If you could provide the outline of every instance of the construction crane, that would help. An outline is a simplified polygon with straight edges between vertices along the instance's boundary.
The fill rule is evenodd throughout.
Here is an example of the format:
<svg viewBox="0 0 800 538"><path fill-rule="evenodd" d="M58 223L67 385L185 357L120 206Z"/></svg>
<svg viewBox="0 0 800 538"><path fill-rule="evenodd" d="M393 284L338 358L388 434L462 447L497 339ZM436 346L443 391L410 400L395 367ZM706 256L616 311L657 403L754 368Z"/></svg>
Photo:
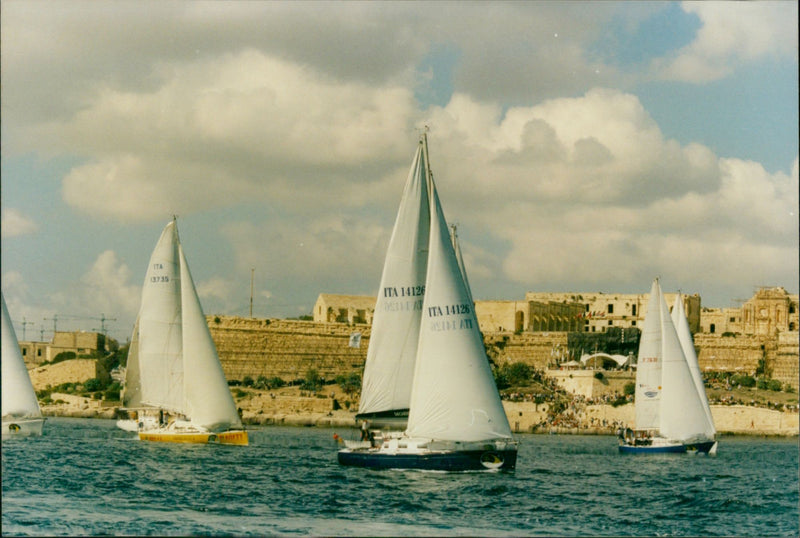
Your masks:
<svg viewBox="0 0 800 538"><path fill-rule="evenodd" d="M26 326L31 324L32 326L33 322L28 322L24 316L22 322L17 321L17 323L21 325L22 327L22 341L27 341L26 338Z"/></svg>

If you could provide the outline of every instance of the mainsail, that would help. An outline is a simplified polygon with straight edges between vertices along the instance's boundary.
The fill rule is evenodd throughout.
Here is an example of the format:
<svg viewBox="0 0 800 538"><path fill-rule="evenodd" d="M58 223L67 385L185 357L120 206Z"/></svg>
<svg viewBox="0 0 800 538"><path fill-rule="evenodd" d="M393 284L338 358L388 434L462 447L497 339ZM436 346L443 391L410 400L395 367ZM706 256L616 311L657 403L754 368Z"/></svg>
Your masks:
<svg viewBox="0 0 800 538"><path fill-rule="evenodd" d="M652 284L650 293L639 346L636 377L635 398L635 420L636 428L642 430L658 430L660 425L662 362L663 353L662 339L661 304L663 300L659 283L657 278Z"/></svg>
<svg viewBox="0 0 800 538"><path fill-rule="evenodd" d="M421 141L413 160L406 183L387 252L375 308L359 406L359 416L390 414L396 411L407 412L409 405L414 366L416 359L427 265L430 218L428 188L426 178L426 158Z"/></svg>
<svg viewBox="0 0 800 538"><path fill-rule="evenodd" d="M28 418L40 418L42 415L34 389L22 356L18 342L4 298L0 293L0 299L2 303L2 413L3 421L7 418L17 419Z"/></svg>
<svg viewBox="0 0 800 538"><path fill-rule="evenodd" d="M497 390L482 340L470 293L459 265L439 199L431 176L428 170L428 189L431 200L431 213L429 251L422 322L410 406L407 435L444 441L465 442L512 438L510 427ZM427 158L427 141L423 134L423 146Z"/></svg>
<svg viewBox="0 0 800 538"><path fill-rule="evenodd" d="M141 403L147 405L181 413L183 398L182 318L181 305L181 285L178 249L179 240L176 222L172 220L164 229L150 259L143 286L141 306L138 318L138 354L141 386Z"/></svg>

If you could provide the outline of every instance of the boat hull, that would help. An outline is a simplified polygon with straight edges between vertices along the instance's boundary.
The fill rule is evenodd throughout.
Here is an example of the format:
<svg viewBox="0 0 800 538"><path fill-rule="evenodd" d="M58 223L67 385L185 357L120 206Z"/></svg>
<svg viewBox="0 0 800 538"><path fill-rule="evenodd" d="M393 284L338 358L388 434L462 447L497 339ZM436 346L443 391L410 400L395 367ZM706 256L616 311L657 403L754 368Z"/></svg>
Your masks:
<svg viewBox="0 0 800 538"><path fill-rule="evenodd" d="M245 446L249 444L248 433L242 430L236 430L217 433L205 432L145 431L140 431L138 435L140 440L145 441L177 443L212 444L240 445Z"/></svg>
<svg viewBox="0 0 800 538"><path fill-rule="evenodd" d="M623 443L618 446L621 453L634 454L677 453L703 453L708 454L715 448L716 442L712 440L702 442L685 444L679 443L648 445L631 445Z"/></svg>
<svg viewBox="0 0 800 538"><path fill-rule="evenodd" d="M2 438L36 436L42 435L43 425L46 418L31 418L27 419L2 421Z"/></svg>
<svg viewBox="0 0 800 538"><path fill-rule="evenodd" d="M449 471L513 470L516 464L517 450L478 450L456 451L436 451L406 454L382 452L376 449L369 450L357 449L345 449L338 452L338 460L341 465L354 466L377 469L407 469Z"/></svg>

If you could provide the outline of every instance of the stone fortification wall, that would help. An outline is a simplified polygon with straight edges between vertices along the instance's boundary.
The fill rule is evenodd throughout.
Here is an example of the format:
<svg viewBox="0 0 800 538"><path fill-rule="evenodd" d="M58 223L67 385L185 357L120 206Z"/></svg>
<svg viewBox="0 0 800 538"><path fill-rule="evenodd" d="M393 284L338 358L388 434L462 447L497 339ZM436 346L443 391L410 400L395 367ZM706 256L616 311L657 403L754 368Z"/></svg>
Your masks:
<svg viewBox="0 0 800 538"><path fill-rule="evenodd" d="M619 371L607 370L601 372L603 377L599 379L595 378L596 370L547 370L547 376L555 379L559 386L571 393L583 396L588 399L607 395L622 394L625 384L635 381L635 370Z"/></svg>
<svg viewBox="0 0 800 538"><path fill-rule="evenodd" d="M698 360L701 371L718 371L737 372L749 375L753 375L758 367L758 363L764 356L764 342L761 338L741 336L735 337L723 337L718 335L702 334L696 334L694 338L695 348L698 353Z"/></svg>
<svg viewBox="0 0 800 538"><path fill-rule="evenodd" d="M488 356L498 364L506 362L511 363L521 362L538 369L543 370L550 364L555 362L555 354L561 351L566 352L567 346L567 332L550 332L548 333L491 333L483 334Z"/></svg>
<svg viewBox="0 0 800 538"><path fill-rule="evenodd" d="M246 375L256 380L260 375L267 378L279 377L285 381L303 379L310 369L315 369L323 378L332 379L337 375L355 372L361 373L366 359L370 330L366 325L349 326L341 323L318 323L306 321L243 318L228 316L207 316L209 328L217 349L225 375L230 380L242 380ZM350 347L350 336L357 332L362 335L359 347Z"/></svg>
<svg viewBox="0 0 800 538"><path fill-rule="evenodd" d="M797 389L800 373L798 356L799 352L798 331L778 333L777 337L770 337L755 335L742 335L723 337L719 335L697 334L694 338L695 347L698 352L698 360L701 371L721 371L736 372L749 375L754 375L759 366L759 360L764 360L766 370L771 377Z"/></svg>
<svg viewBox="0 0 800 538"><path fill-rule="evenodd" d="M108 381L109 375L98 361L94 359L74 359L60 362L55 364L42 366L29 370L30 377L35 390L39 391L50 387L54 387L64 383L82 383L90 379L96 378Z"/></svg>
<svg viewBox="0 0 800 538"><path fill-rule="evenodd" d="M800 333L797 331L779 333L777 344L773 356L768 357L767 367L771 372L771 376L785 384L789 384L797 390L800 379L800 362L797 357L800 356Z"/></svg>
<svg viewBox="0 0 800 538"><path fill-rule="evenodd" d="M307 321L241 318L228 316L209 316L208 321L225 373L229 380L241 380L245 377L279 377L286 381L302 379L312 367L323 377L331 380L338 375L353 373L362 374L369 342L370 327L366 325L349 325L341 323L319 323ZM723 337L718 334L696 334L695 340L701 371L728 371L754 375L762 358L773 377L798 388L798 332L780 333L777 339L758 336ZM497 364L522 362L543 371L555 363L555 359L563 359L568 347L568 332L515 333L511 332L485 332L484 339L489 357ZM360 347L354 348L349 345L351 334L361 333Z"/></svg>

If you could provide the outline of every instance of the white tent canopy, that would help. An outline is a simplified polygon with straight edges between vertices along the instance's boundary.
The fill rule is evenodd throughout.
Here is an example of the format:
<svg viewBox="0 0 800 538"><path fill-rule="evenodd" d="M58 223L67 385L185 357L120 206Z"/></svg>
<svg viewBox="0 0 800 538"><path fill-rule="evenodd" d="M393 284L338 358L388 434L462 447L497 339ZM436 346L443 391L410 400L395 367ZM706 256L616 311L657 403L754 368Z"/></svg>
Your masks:
<svg viewBox="0 0 800 538"><path fill-rule="evenodd" d="M629 357L621 355L612 355L605 353L597 353L593 354L585 354L580 358L580 362L584 367L590 362L597 364L598 360L602 364L606 364L609 362L615 363L617 367L623 367L630 364L630 360Z"/></svg>

